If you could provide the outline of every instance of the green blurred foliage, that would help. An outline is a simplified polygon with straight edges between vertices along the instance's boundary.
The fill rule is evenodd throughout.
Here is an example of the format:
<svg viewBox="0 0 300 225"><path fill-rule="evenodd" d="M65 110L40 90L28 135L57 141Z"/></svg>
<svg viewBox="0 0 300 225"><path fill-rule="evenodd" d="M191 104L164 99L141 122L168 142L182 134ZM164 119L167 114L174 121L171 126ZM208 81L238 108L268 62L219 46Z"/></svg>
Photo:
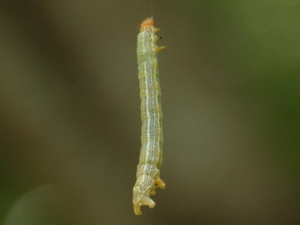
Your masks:
<svg viewBox="0 0 300 225"><path fill-rule="evenodd" d="M249 119L260 125L260 135L269 143L271 153L277 155L279 161L289 168L294 180L300 189L300 160L300 107L299 103L300 97L300 65L300 30L296 28L300 26L300 3L296 1L269 0L241 1L220 1L216 0L199 2L200 1L187 1L195 11L192 21L201 21L194 26L204 27L210 31L207 38L213 38L213 46L219 60L231 72L229 80L236 93L248 106ZM261 107L265 107L265 114L262 114Z"/></svg>

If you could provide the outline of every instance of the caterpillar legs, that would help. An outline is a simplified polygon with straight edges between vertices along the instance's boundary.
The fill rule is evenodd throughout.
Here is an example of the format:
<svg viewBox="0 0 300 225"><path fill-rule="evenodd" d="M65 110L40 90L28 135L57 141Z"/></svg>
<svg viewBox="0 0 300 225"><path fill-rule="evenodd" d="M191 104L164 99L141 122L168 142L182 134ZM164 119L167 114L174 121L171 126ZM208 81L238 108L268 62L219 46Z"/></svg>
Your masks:
<svg viewBox="0 0 300 225"><path fill-rule="evenodd" d="M150 198L150 195L155 195L156 193L155 189L158 188L164 189L166 185L165 184L163 180L159 177L157 177L154 179L152 178L148 175L140 175L138 178L136 183L133 189L133 196L134 194L133 203L134 212L137 216L142 214L141 209L141 205L146 205L150 207L148 208L152 208L155 206L155 202ZM143 180L147 182L138 184L139 180ZM148 185L140 185L147 183L148 183Z"/></svg>

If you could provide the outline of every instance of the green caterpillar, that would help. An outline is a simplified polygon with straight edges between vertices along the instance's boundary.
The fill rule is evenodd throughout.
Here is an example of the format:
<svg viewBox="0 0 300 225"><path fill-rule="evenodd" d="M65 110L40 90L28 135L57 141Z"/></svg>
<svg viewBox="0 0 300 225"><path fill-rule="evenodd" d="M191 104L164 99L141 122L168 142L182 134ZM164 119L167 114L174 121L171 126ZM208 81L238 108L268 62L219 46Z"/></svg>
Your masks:
<svg viewBox="0 0 300 225"><path fill-rule="evenodd" d="M142 214L140 207L143 205L147 205L151 208L155 207L155 202L150 197L150 195L155 195L155 188L165 188L165 184L160 177L160 168L162 164L163 142L163 136L162 123L163 117L161 105L161 90L159 82L159 76L157 54L160 50L164 49L164 47L158 47L156 43L160 38L155 34L160 30L154 27L154 22L152 18L148 18L142 22L137 39L138 78L139 78L141 104L141 118L142 122L141 135L141 142L142 144L140 154L139 163L137 167L136 180L133 190L133 202L134 212L137 216Z"/></svg>

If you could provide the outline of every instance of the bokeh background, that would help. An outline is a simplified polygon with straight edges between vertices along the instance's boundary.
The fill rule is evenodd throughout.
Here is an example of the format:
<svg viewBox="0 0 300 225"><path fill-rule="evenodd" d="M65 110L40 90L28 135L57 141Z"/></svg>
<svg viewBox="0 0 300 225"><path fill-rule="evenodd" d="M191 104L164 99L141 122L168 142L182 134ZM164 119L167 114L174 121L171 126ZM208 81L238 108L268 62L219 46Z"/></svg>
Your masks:
<svg viewBox="0 0 300 225"><path fill-rule="evenodd" d="M1 0L0 5L0 167L0 218L3 225L112 224L162 224L251 225L255 224L274 225L291 225L300 224L299 214L300 162L300 2L296 0L176 0L132 0L122 1L84 0L53 0L49 1L21 0ZM164 120L165 152L161 174L167 185L166 190L159 190L154 199L157 204L154 209L142 208L143 216L133 215L131 199L140 145L140 127L139 96L136 57L136 38L140 22L148 16L153 16L163 38L159 43L167 48L159 54Z"/></svg>

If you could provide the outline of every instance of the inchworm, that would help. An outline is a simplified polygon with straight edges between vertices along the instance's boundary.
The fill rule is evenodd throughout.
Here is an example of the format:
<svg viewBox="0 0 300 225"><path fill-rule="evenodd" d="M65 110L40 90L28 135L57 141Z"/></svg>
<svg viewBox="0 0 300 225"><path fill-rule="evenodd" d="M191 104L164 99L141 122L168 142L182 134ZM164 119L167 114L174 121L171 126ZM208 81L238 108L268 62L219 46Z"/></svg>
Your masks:
<svg viewBox="0 0 300 225"><path fill-rule="evenodd" d="M154 27L154 22L152 18L148 18L143 21L140 27L140 32L137 38L137 48L138 70L138 74L140 90L141 106L141 118L142 122L141 135L141 142L142 144L140 154L139 163L137 167L136 180L133 190L133 202L134 212L137 216L142 214L140 207L143 205L147 205L151 208L155 207L155 202L150 197L150 195L155 195L155 188L165 188L165 184L160 177L160 168L162 164L163 142L162 120L163 118L161 106L161 90L159 82L159 78L157 53L165 47L158 47L156 43L160 38L155 34L160 30Z"/></svg>

